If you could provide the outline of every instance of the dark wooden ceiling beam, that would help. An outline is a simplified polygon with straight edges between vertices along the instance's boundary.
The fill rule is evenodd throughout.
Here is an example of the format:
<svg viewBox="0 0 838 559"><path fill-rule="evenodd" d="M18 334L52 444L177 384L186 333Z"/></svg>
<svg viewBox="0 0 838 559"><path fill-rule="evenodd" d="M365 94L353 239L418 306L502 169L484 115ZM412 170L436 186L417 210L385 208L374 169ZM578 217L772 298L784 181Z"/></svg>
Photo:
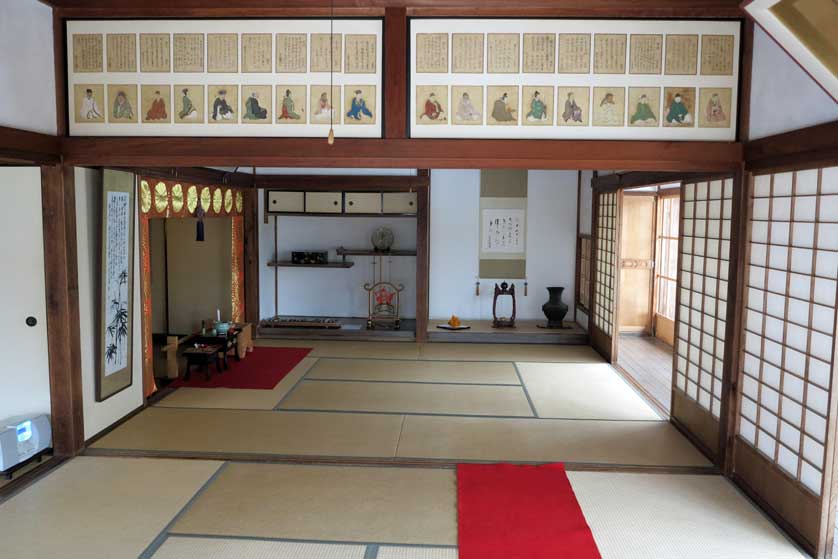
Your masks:
<svg viewBox="0 0 838 559"><path fill-rule="evenodd" d="M745 145L744 154L745 164L748 171L759 171L801 168L823 165L838 165L838 120L827 123L751 141Z"/></svg>
<svg viewBox="0 0 838 559"><path fill-rule="evenodd" d="M334 0L335 16L383 16L386 8L404 8L409 16L497 16L520 17L546 16L559 17L639 17L738 18L743 16L738 0L693 0L689 2L666 0L525 0L518 2L503 0L482 0L478 3L464 0ZM65 17L277 17L312 16L329 17L330 0L287 0L281 3L271 0L179 0L176 4L166 0L45 0L50 4L59 9Z"/></svg>
<svg viewBox="0 0 838 559"><path fill-rule="evenodd" d="M12 128L0 126L0 161L15 164L27 163L52 164L60 161L61 147L59 138L49 135Z"/></svg>
<svg viewBox="0 0 838 559"><path fill-rule="evenodd" d="M70 137L61 139L65 163L80 166L155 167L245 166L270 167L385 168L506 168L549 169L610 169L672 171L723 171L737 168L742 158L742 144L719 142L624 141L529 140L357 139L338 139L333 146L328 146L325 138L131 138Z"/></svg>
<svg viewBox="0 0 838 559"><path fill-rule="evenodd" d="M637 172L618 173L607 175L600 175L593 178L591 182L594 189L600 192L659 185L687 180L694 180L704 178L710 178L712 174L697 172L658 172L636 171Z"/></svg>

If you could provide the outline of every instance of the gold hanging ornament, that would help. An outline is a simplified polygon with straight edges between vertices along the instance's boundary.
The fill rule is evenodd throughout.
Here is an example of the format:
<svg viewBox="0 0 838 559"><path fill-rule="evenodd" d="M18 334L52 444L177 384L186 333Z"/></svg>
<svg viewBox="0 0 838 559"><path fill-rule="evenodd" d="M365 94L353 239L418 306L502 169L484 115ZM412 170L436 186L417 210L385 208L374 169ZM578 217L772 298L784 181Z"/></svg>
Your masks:
<svg viewBox="0 0 838 559"><path fill-rule="evenodd" d="M190 214L194 214L197 208L198 204L198 194L196 185L190 185L187 191L187 210Z"/></svg>
<svg viewBox="0 0 838 559"><path fill-rule="evenodd" d="M165 213L168 208L168 191L167 187L165 183L161 181L157 183L154 190L155 208L158 213Z"/></svg>
<svg viewBox="0 0 838 559"><path fill-rule="evenodd" d="M152 199L151 190L149 185L147 181L143 180L140 183L140 199L141 211L145 214L149 212L151 208L152 203Z"/></svg>
<svg viewBox="0 0 838 559"><path fill-rule="evenodd" d="M171 200L172 209L175 213L179 213L182 211L184 204L184 195L183 188L181 184L176 184L171 188L171 192L172 202Z"/></svg>

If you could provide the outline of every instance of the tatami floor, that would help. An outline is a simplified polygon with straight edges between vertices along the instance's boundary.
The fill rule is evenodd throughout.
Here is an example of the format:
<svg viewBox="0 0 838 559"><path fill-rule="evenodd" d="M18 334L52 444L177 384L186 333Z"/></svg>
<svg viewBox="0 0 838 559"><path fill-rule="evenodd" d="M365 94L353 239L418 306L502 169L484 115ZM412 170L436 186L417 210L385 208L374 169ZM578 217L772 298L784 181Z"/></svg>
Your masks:
<svg viewBox="0 0 838 559"><path fill-rule="evenodd" d="M75 558L232 559L457 559L456 462L565 462L574 491L604 559L732 559L736 558L795 559L805 557L669 423L661 419L643 397L589 347L386 343L290 342L313 350L274 390L180 388L96 441L85 455L65 463L0 506L0 555L22 559L49 557ZM273 339L265 345L290 345Z"/></svg>

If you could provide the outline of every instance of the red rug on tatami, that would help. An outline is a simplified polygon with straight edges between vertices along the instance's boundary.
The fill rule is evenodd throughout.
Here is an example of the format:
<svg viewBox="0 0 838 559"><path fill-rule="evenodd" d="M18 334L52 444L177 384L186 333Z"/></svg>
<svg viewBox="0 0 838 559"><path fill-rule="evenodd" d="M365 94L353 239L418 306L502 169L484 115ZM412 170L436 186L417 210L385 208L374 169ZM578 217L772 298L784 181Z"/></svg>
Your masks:
<svg viewBox="0 0 838 559"><path fill-rule="evenodd" d="M308 348L279 348L257 347L239 362L231 353L228 357L229 369L219 374L216 369L214 363L210 365L211 378L207 380L203 371L193 366L191 372L190 380L185 382L181 376L169 386L176 387L256 389L271 390L312 350Z"/></svg>
<svg viewBox="0 0 838 559"><path fill-rule="evenodd" d="M457 470L459 559L602 559L599 551L565 472L563 464L553 464L538 466L502 464L459 464Z"/></svg>

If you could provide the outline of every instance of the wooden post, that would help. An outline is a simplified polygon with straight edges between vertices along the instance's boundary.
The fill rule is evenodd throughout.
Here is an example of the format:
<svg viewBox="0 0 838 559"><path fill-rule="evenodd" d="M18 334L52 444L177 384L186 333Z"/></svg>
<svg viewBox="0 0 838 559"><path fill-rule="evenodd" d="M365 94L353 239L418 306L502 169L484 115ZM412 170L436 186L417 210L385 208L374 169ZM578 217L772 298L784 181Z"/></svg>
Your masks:
<svg viewBox="0 0 838 559"><path fill-rule="evenodd" d="M384 87L389 102L385 103L384 122L384 137L389 139L407 138L407 60L406 53L408 48L407 31L407 16L405 7L386 7L385 11L384 26L384 71L383 75Z"/></svg>
<svg viewBox="0 0 838 559"><path fill-rule="evenodd" d="M419 169L419 177L428 177L428 184L417 189L417 215L416 284L416 342L426 342L429 317L429 256L430 248L429 244L430 226L430 169Z"/></svg>
<svg viewBox="0 0 838 559"><path fill-rule="evenodd" d="M255 187L244 191L244 268L245 290L245 321L252 324L254 331L258 325L260 314L259 283L259 236L258 191Z"/></svg>
<svg viewBox="0 0 838 559"><path fill-rule="evenodd" d="M50 378L52 424L54 453L58 456L75 456L84 446L83 406L81 372L77 255L77 241L73 166L51 165L41 167L43 218L48 347Z"/></svg>

